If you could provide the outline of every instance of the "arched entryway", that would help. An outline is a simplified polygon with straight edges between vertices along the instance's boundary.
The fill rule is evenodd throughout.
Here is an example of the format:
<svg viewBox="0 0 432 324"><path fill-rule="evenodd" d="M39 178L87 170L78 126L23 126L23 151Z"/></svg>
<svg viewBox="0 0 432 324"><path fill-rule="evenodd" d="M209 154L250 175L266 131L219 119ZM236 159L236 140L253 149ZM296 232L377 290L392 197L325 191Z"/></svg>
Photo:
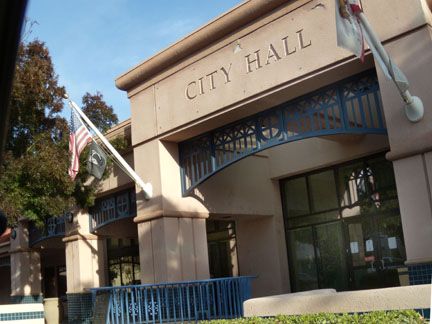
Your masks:
<svg viewBox="0 0 432 324"><path fill-rule="evenodd" d="M341 134L386 134L378 81L374 72L364 73L321 89L317 91L214 130L208 132L179 144L179 149L183 197L189 195L192 190L209 178L226 167L246 157L275 146L308 138Z"/></svg>

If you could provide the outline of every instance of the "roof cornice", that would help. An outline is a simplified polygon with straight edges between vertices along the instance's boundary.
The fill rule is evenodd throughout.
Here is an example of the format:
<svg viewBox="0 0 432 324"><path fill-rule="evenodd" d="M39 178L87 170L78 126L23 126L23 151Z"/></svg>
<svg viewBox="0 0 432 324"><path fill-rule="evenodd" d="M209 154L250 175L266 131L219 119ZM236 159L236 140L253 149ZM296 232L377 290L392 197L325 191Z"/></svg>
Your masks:
<svg viewBox="0 0 432 324"><path fill-rule="evenodd" d="M116 79L116 86L122 90L128 91L139 84L147 80L181 60L187 57L238 29L250 22L268 13L289 0L247 0L203 26L167 48L139 64Z"/></svg>

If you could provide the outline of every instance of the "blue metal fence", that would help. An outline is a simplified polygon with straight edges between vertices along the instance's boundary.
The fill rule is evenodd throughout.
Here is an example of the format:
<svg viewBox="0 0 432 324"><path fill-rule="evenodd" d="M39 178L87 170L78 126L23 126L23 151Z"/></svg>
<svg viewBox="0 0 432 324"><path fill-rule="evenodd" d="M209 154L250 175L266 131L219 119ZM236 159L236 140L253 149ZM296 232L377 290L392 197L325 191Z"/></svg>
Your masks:
<svg viewBox="0 0 432 324"><path fill-rule="evenodd" d="M95 288L91 289L95 306L94 315L94 321L106 323L151 323L196 321L203 320L234 318L243 316L243 302L250 298L252 277L238 277L224 278L195 281L127 286Z"/></svg>
<svg viewBox="0 0 432 324"><path fill-rule="evenodd" d="M214 130L179 144L182 186L183 196L187 195L202 182L229 165L245 157L274 146L289 142L312 137L339 134L386 134L386 130L384 120L378 82L375 73L368 72L327 87L297 99L288 102Z"/></svg>

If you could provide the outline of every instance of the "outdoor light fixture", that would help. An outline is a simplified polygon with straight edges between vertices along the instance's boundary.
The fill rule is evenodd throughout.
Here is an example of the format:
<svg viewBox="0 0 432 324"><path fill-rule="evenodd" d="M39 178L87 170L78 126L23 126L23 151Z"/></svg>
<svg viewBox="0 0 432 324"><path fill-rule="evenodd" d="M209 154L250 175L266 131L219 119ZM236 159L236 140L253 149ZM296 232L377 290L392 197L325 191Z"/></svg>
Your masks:
<svg viewBox="0 0 432 324"><path fill-rule="evenodd" d="M16 229L14 227L11 232L11 237L14 241L16 239L17 235Z"/></svg>

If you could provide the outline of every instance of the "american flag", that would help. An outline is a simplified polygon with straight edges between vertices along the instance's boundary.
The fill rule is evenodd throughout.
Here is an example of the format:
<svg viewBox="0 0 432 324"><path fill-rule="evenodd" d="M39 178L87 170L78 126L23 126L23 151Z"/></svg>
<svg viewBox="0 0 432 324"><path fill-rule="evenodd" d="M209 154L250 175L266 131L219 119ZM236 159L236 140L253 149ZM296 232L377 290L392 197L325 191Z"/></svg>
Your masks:
<svg viewBox="0 0 432 324"><path fill-rule="evenodd" d="M72 180L74 180L79 170L79 158L80 154L85 147L92 138L90 132L83 123L80 118L72 108L71 125L71 129L69 139L69 151L71 154L71 164L68 170L68 173Z"/></svg>
<svg viewBox="0 0 432 324"><path fill-rule="evenodd" d="M359 0L336 0L336 18L337 40L337 45L350 51L361 59L363 63L365 52L365 39L373 55L375 60L380 66L383 72L388 79L394 81L401 93L407 91L409 87L408 81L402 71L393 62L389 57L386 58L378 51L376 43L380 44L380 41L370 27L366 29L365 23L361 21L360 16L363 12L361 5Z"/></svg>

